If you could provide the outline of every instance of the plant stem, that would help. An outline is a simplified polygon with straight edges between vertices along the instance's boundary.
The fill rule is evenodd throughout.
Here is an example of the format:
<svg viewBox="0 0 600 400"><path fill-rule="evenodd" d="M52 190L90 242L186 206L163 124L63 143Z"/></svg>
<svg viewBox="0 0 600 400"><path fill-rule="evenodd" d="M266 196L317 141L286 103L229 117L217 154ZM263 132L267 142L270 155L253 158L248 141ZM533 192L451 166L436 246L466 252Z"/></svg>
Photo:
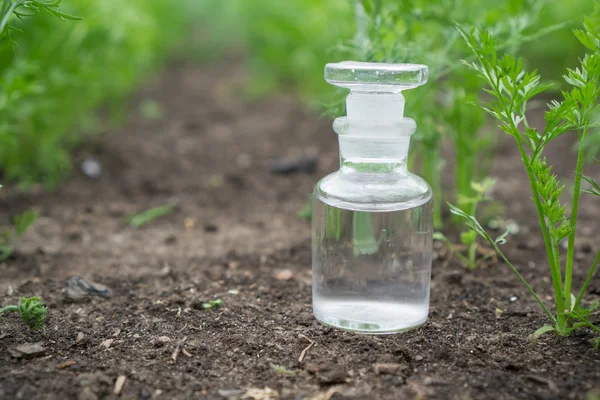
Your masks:
<svg viewBox="0 0 600 400"><path fill-rule="evenodd" d="M17 312L19 311L19 307L15 305L11 305L0 308L0 314L6 312Z"/></svg>
<svg viewBox="0 0 600 400"><path fill-rule="evenodd" d="M595 258L593 263L588 273L588 275L580 291L575 303L572 309L576 309L579 305L592 278L595 272L597 266L600 260L600 251L598 251Z"/></svg>
<svg viewBox="0 0 600 400"><path fill-rule="evenodd" d="M524 164L527 172L538 216L540 226L543 236L552 277L555 294L555 300L557 316L555 322L557 325L557 332L563 334L565 320L564 313L564 303L562 291L562 280L560 270L560 265L557 266L556 260L547 226L542 210L542 206L537 189L535 186L535 178L523 146L521 136L515 136L516 141Z"/></svg>
<svg viewBox="0 0 600 400"><path fill-rule="evenodd" d="M0 34L2 34L3 33L14 10L22 4L24 0L20 0L11 4L0 22Z"/></svg>
<svg viewBox="0 0 600 400"><path fill-rule="evenodd" d="M587 131L587 125L578 137L578 155L572 203L572 212L570 218L570 224L572 231L568 238L568 246L565 273L565 283L563 295L565 302L565 307L570 310L572 274L574 255L574 249L576 230L577 219L582 173L585 149L584 142Z"/></svg>

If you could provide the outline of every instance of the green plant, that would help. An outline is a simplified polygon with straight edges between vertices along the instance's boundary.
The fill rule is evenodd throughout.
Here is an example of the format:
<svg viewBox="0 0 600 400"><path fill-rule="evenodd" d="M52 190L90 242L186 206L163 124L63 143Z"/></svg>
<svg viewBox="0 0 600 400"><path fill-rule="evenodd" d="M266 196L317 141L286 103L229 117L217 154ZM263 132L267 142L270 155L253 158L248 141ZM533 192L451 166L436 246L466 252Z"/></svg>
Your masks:
<svg viewBox="0 0 600 400"><path fill-rule="evenodd" d="M222 305L223 301L221 299L218 299L214 300L210 300L209 302L201 304L204 309L211 309L216 308Z"/></svg>
<svg viewBox="0 0 600 400"><path fill-rule="evenodd" d="M14 217L13 226L5 229L0 234L0 261L5 261L13 254L15 246L22 235L34 224L38 217L37 213L33 210L28 210Z"/></svg>
<svg viewBox="0 0 600 400"><path fill-rule="evenodd" d="M136 215L129 217L129 225L134 228L139 228L148 223L160 217L171 214L175 211L175 207L172 205L164 205L147 210Z"/></svg>
<svg viewBox="0 0 600 400"><path fill-rule="evenodd" d="M477 232L472 230L468 230L460 233L460 247L455 245L441 232L435 232L432 239L443 241L447 245L449 250L469 269L474 269L480 266L486 260L492 257L493 253L489 252L482 252L479 246ZM487 178L480 182L472 182L471 186L475 195L467 198L463 198L461 204L469 206L467 214L475 216L478 207L482 202L492 200L488 192L495 184L495 180L491 178Z"/></svg>
<svg viewBox="0 0 600 400"><path fill-rule="evenodd" d="M18 28L9 24L10 18L15 18L22 19L33 16L37 13L43 12L62 19L81 20L81 18L76 16L65 13L60 10L60 6L61 0L2 0L0 6L0 39L8 38L14 46L16 44L11 37L11 30L23 32Z"/></svg>
<svg viewBox="0 0 600 400"><path fill-rule="evenodd" d="M4 178L26 188L35 183L42 183L49 188L55 187L71 168L70 152L85 136L109 128L123 117L125 98L146 75L160 65L169 49L178 44L191 18L196 15L196 2L181 2L174 0L106 0L100 1L78 0L66 0L62 2L71 14L80 15L84 19L76 23L56 23L54 16L43 10L34 18L10 18L10 26L23 31L17 38L18 45L13 50L7 39L0 44L0 158ZM109 118L96 118L96 112L103 105ZM51 6L57 0L36 0L55 10ZM7 0L0 1L6 8Z"/></svg>
<svg viewBox="0 0 600 400"><path fill-rule="evenodd" d="M469 57L469 50L461 41L455 29L455 21L468 24L481 24L489 27L500 38L505 50L514 53L525 43L551 33L565 24L559 23L539 30L537 17L546 1L500 1L493 4L476 0L446 0L431 2L426 0L406 1L360 0L357 4L363 22L358 24L362 31L357 34L349 46L340 46L340 51L362 61L399 63L403 62L422 63L429 66L429 83L415 94L407 93L407 109L405 114L416 119L419 127L413 141L414 155L411 162L420 164L422 174L432 187L434 194L434 225L439 229L442 225L442 206L444 197L449 197L444 190L441 170L448 164L453 164L455 175L454 189L458 205L466 210L470 207L469 199L476 195L470 182L482 181L487 175L493 157L495 140L488 130L484 130L485 112L468 106L468 102L477 102L480 96L479 83L473 75L455 66L455 60ZM456 157L444 159L441 150L444 137L450 139ZM341 99L331 105L330 114L340 114L337 104L344 104Z"/></svg>
<svg viewBox="0 0 600 400"><path fill-rule="evenodd" d="M567 335L577 328L588 327L600 335L600 329L590 321L591 314L599 305L598 301L586 309L582 303L583 297L600 259L600 251L589 269L587 277L577 296L572 291L572 283L576 229L585 149L585 138L590 128L598 125L600 121L595 119L600 91L600 5L596 3L594 14L584 19L584 30L574 29L574 35L589 50L576 69L567 69L564 79L571 88L562 92L563 101L551 101L545 114L546 127L541 131L529 124L526 116L528 101L549 88L550 84L542 84L537 71L525 72L522 61L507 54L498 55L494 39L488 31L473 29L467 31L459 26L458 30L476 57L476 62L463 62L487 83L488 88L484 89L493 99L488 102L483 102L478 106L500 122L499 128L512 137L518 148L530 182L530 187L546 249L554 290L555 314L549 310L526 280L500 249L499 245L505 242L506 233L494 240L489 235L474 216L452 205L451 212L466 219L467 225L488 241L524 284L549 318L551 325L544 326L536 332L536 336L552 331L559 335ZM564 187L552 172L552 168L544 156L544 150L549 142L569 132L577 132L578 150L570 217L566 213L566 205L560 201ZM564 276L561 264L560 243L563 239L567 241L568 247L564 258ZM600 346L600 337L596 341L596 347Z"/></svg>
<svg viewBox="0 0 600 400"><path fill-rule="evenodd" d="M18 305L11 305L0 308L0 314L8 312L18 312L24 322L31 330L38 330L43 328L44 326L47 315L47 308L40 297L33 297L29 298L21 298L21 299Z"/></svg>

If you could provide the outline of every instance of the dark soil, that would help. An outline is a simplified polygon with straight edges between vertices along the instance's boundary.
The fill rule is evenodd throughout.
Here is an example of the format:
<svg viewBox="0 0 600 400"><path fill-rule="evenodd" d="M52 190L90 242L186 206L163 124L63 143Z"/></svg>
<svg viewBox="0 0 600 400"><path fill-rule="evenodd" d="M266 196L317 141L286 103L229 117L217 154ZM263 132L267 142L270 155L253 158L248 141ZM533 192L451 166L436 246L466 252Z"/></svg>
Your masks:
<svg viewBox="0 0 600 400"><path fill-rule="evenodd" d="M0 399L87 399L118 398L113 392L119 375L126 378L120 397L130 399L219 399L254 393L256 399L580 399L600 387L600 358L590 342L594 335L584 330L566 338L546 335L534 347L528 337L545 322L543 314L507 266L494 261L468 273L439 247L434 261L430 320L419 330L391 336L365 336L334 330L317 323L311 314L310 225L295 214L305 203L316 180L337 167L337 141L329 123L303 111L292 97L280 96L257 102L244 102L240 93L243 77L238 67L176 64L132 100L125 128L87 143L77 154L73 174L58 191L21 194L10 190L0 192L1 226L19 212L34 206L43 216L20 243L13 258L0 264L0 304L13 304L22 296L42 295L50 310L46 332L29 332L15 314L0 317ZM520 233L510 238L505 251L550 305L551 283L519 157L508 141L501 146L493 174L500 179L494 196L505 203L505 215L519 222ZM597 236L599 208L592 199L585 199L580 227L585 239L578 243L575 288L579 288L600 241ZM61 293L68 278L76 274L113 289L112 297L72 303ZM269 169L274 158L318 155L318 166L314 173L272 174ZM176 204L176 211L136 230L127 226L126 216L165 204ZM569 177L574 167L568 139L552 150L557 173ZM164 113L160 120L145 120L138 111L140 102L149 98L161 103ZM17 358L8 350L25 343L40 343L46 351L28 358ZM103 169L100 178L87 178L78 166L89 157L98 160ZM222 306L206 311L201 304L222 298ZM600 283L594 280L588 299L598 299ZM315 342L302 361L298 359L311 340ZM179 348L176 362L171 356Z"/></svg>

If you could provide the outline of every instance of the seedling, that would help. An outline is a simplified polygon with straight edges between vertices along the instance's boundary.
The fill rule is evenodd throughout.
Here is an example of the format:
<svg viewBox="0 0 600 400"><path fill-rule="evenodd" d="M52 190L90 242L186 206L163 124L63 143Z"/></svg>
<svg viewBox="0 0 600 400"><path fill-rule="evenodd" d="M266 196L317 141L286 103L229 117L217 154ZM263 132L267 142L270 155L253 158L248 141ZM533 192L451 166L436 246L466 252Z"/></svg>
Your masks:
<svg viewBox="0 0 600 400"><path fill-rule="evenodd" d="M223 301L221 299L218 299L214 300L210 300L209 302L201 304L204 309L211 309L216 308L222 305Z"/></svg>
<svg viewBox="0 0 600 400"><path fill-rule="evenodd" d="M15 247L18 241L27 230L34 224L38 217L37 213L33 210L28 210L18 215L14 218L12 227L4 229L4 231L0 233L0 261L5 261L13 254Z"/></svg>
<svg viewBox="0 0 600 400"><path fill-rule="evenodd" d="M134 228L139 228L144 225L160 217L173 213L176 208L172 205L165 205L150 209L136 215L129 217L129 225Z"/></svg>
<svg viewBox="0 0 600 400"><path fill-rule="evenodd" d="M575 29L574 33L578 40L588 49L588 53L581 59L579 68L567 69L564 79L571 89L562 92L563 101L551 101L545 114L546 127L541 131L529 125L526 114L528 101L552 86L541 82L537 71L525 72L522 61L506 54L501 58L497 53L495 42L491 34L485 30L472 29L467 31L458 25L459 32L476 57L476 62L463 62L487 83L488 88L484 89L492 98L478 106L498 120L500 129L512 137L516 143L529 179L531 191L544 241L554 290L555 310L553 314L517 269L507 258L499 246L506 242L507 232L495 239L491 237L473 215L455 206L450 205L452 213L465 219L468 226L488 241L524 284L548 317L550 324L542 327L535 332L535 338L547 332L554 332L559 335L568 335L577 328L587 327L600 335L600 329L590 321L590 316L598 307L598 301L587 308L582 305L583 297L600 260L600 250L589 269L587 277L578 294L572 293L572 282L578 209L581 191L582 171L586 148L585 139L589 131L600 124L597 115L600 90L600 4L596 2L594 14L584 19L584 29ZM552 172L552 167L544 156L546 144L568 132L577 132L578 151L571 205L571 215L567 217L566 204L560 202L564 186ZM565 238L568 243L567 254L561 257L559 244ZM598 185L593 179L587 178L592 185L592 194ZM594 341L597 348L600 344L600 337ZM564 259L564 269L560 264Z"/></svg>
<svg viewBox="0 0 600 400"><path fill-rule="evenodd" d="M140 105L140 112L143 117L150 120L158 120L162 118L163 114L163 110L161 106L157 101L149 99L145 99Z"/></svg>
<svg viewBox="0 0 600 400"><path fill-rule="evenodd" d="M435 232L433 236L434 240L439 240L445 242L448 248L468 269L472 270L480 266L486 260L494 256L495 253L481 249L478 243L478 237L477 232L470 230L460 233L460 246L453 245L448 238L441 232ZM482 202L492 200L488 194L489 190L495 185L495 180L491 178L487 178L480 182L471 182L471 188L475 195L471 197L461 197L458 201L466 207L470 215L476 215L477 208Z"/></svg>
<svg viewBox="0 0 600 400"><path fill-rule="evenodd" d="M291 376L296 375L296 372L293 371L286 368L285 366L273 364L270 364L274 372L279 375L286 375Z"/></svg>
<svg viewBox="0 0 600 400"><path fill-rule="evenodd" d="M25 324L32 330L39 330L44 327L47 314L47 308L40 297L32 297L30 298L22 298L18 305L11 305L0 308L0 314L8 312L18 312Z"/></svg>

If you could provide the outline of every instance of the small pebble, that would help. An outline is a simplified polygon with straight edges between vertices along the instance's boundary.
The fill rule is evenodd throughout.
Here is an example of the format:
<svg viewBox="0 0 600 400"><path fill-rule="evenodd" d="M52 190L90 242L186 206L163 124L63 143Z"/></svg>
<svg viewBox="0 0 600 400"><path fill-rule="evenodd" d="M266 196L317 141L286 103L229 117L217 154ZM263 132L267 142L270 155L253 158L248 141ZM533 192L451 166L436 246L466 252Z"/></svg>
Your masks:
<svg viewBox="0 0 600 400"><path fill-rule="evenodd" d="M78 276L74 276L69 278L63 291L64 296L68 299L75 302L84 300L90 296L98 296L108 298L112 297L112 291L105 286L94 282L88 281Z"/></svg>
<svg viewBox="0 0 600 400"><path fill-rule="evenodd" d="M282 280L286 281L292 279L293 277L294 276L292 271L288 269L283 269L285 270L281 270L275 273L274 277L278 280Z"/></svg>
<svg viewBox="0 0 600 400"><path fill-rule="evenodd" d="M31 358L40 356L44 354L46 350L41 343L26 343L12 347L9 347L8 350L11 355L16 358Z"/></svg>
<svg viewBox="0 0 600 400"><path fill-rule="evenodd" d="M234 389L220 389L218 390L218 394L224 398L239 398L245 391L242 389L236 388L232 388Z"/></svg>
<svg viewBox="0 0 600 400"><path fill-rule="evenodd" d="M518 300L518 297L516 296L511 296L509 299L510 302L512 303Z"/></svg>
<svg viewBox="0 0 600 400"><path fill-rule="evenodd" d="M317 166L318 157L312 156L303 156L299 158L290 160L288 159L281 159L271 160L270 171L275 174L288 174L302 172L307 173L311 173L315 171Z"/></svg>
<svg viewBox="0 0 600 400"><path fill-rule="evenodd" d="M87 176L91 178L96 178L100 177L101 173L101 167L100 163L96 160L92 158L87 158L89 159L84 160L81 165L82 172Z"/></svg>

